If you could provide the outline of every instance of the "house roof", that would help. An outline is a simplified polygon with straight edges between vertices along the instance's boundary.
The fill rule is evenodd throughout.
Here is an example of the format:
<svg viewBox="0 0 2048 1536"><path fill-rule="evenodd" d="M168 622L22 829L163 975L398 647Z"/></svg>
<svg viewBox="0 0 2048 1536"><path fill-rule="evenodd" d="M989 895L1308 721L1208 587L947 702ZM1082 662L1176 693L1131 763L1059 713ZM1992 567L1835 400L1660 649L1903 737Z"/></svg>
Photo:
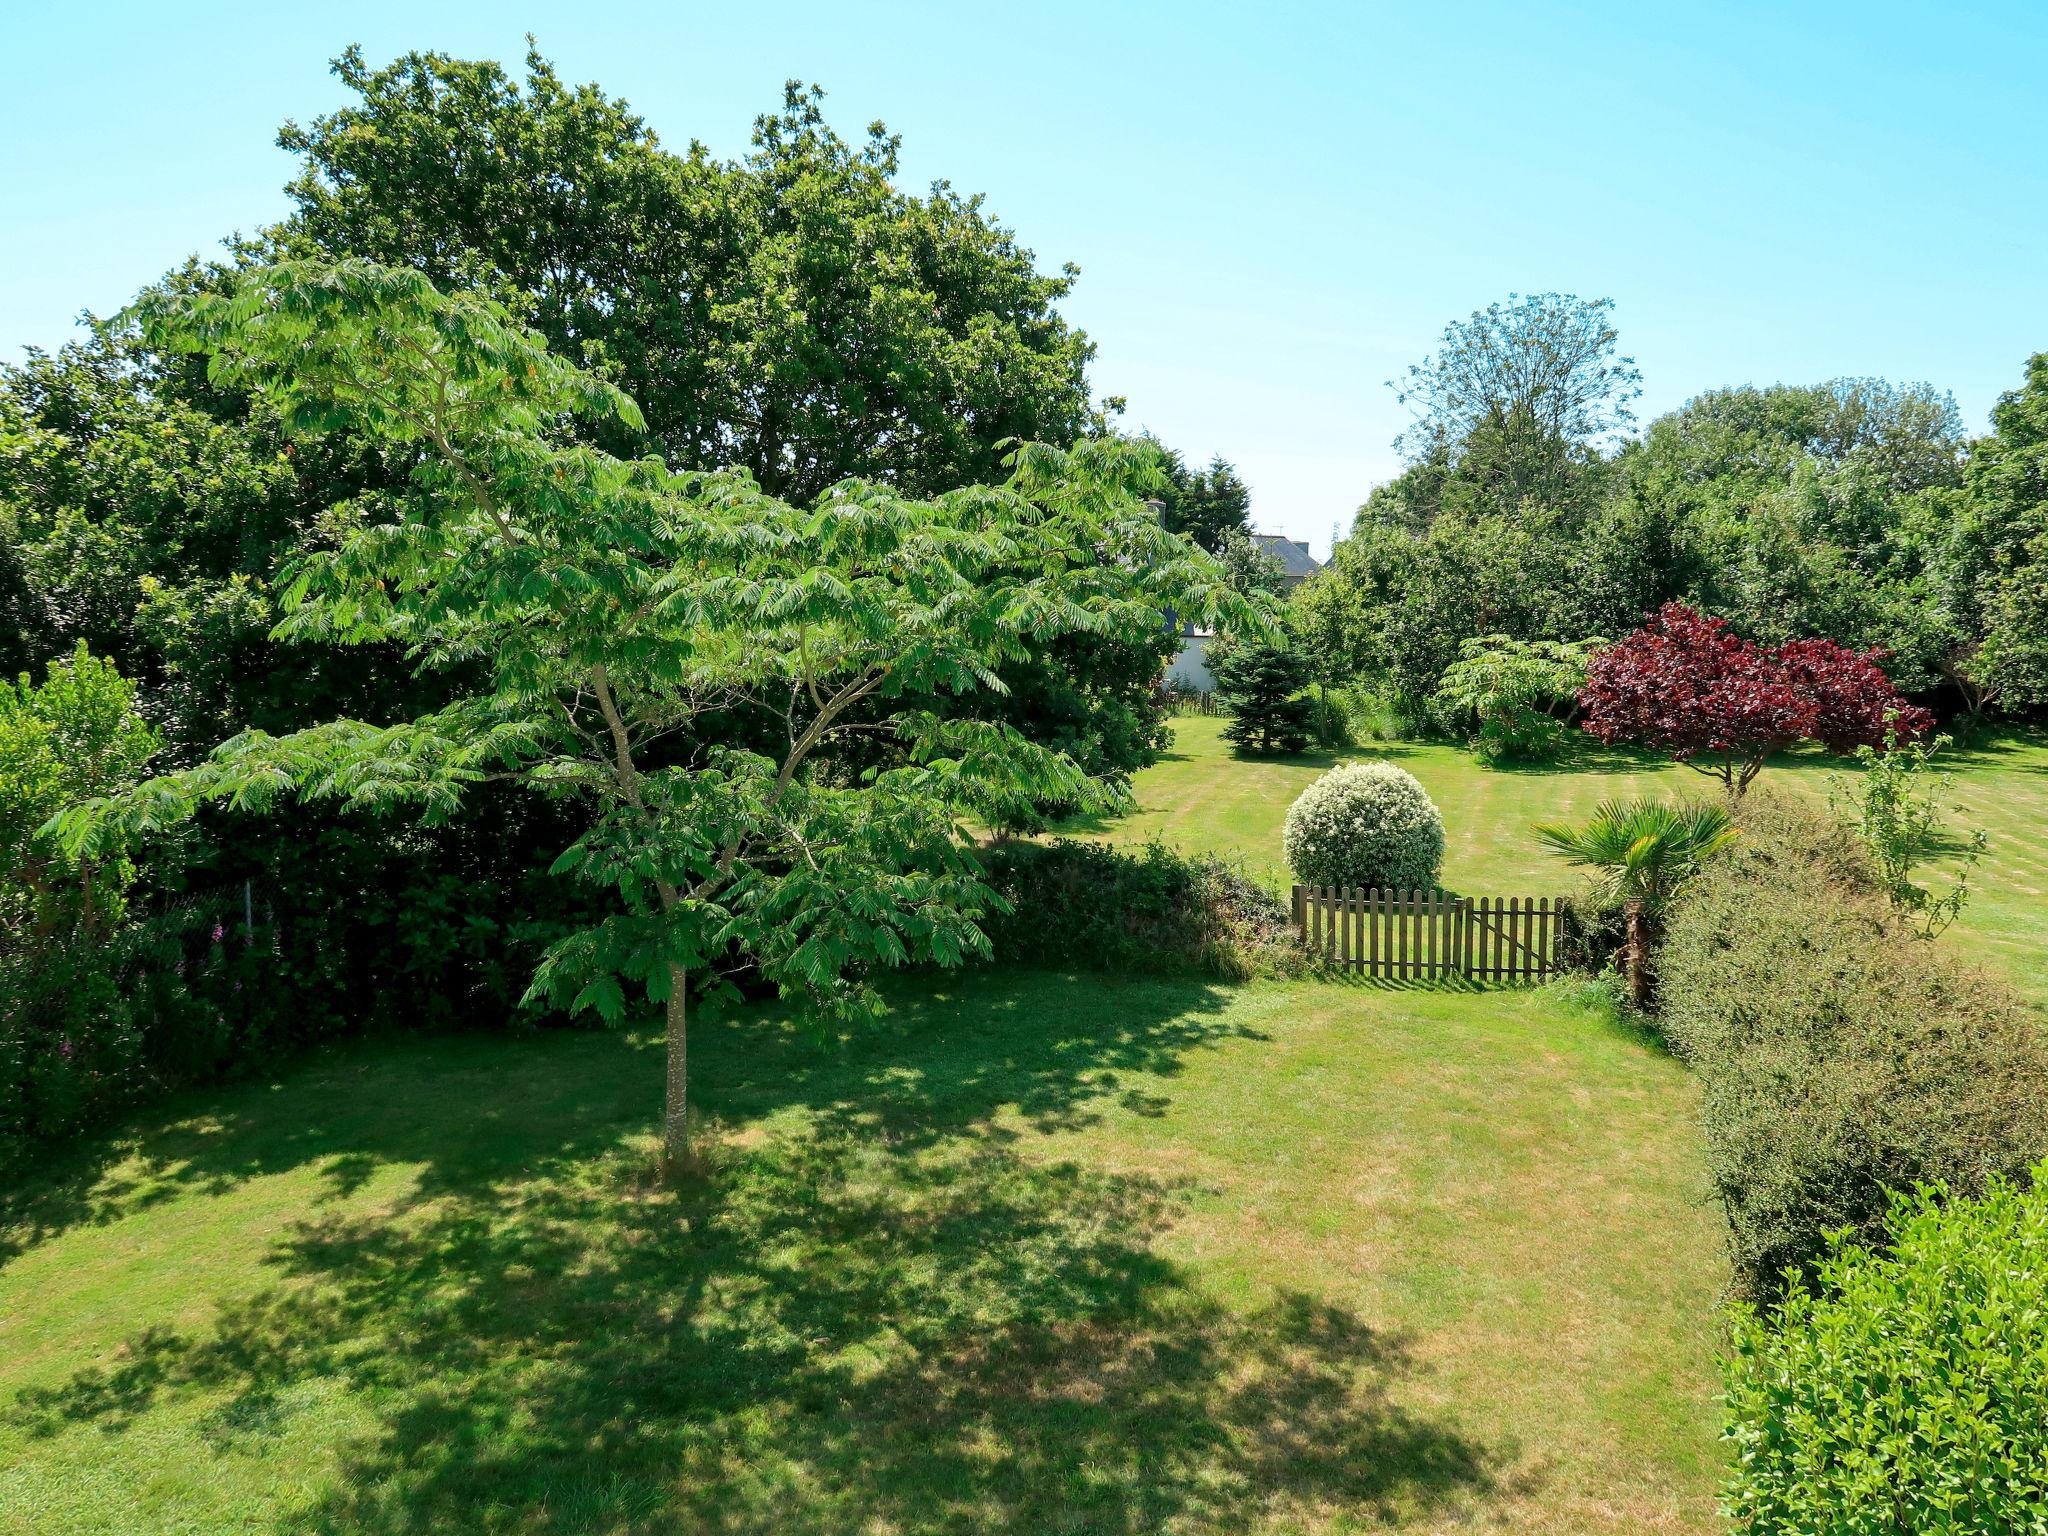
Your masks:
<svg viewBox="0 0 2048 1536"><path fill-rule="evenodd" d="M1251 540L1260 550L1280 563L1286 576L1291 579L1300 580L1320 570L1322 566L1311 554L1306 543L1275 534L1251 533Z"/></svg>

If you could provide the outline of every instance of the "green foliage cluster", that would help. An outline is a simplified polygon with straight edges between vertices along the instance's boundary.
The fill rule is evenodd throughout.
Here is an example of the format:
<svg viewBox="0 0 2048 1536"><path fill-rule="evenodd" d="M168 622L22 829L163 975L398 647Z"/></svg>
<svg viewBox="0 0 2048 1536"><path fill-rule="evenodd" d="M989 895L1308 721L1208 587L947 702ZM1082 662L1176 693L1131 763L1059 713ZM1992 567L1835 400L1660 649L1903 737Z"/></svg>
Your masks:
<svg viewBox="0 0 2048 1536"><path fill-rule="evenodd" d="M1086 390L1093 345L1058 313L1076 269L1047 272L976 196L898 188L898 142L878 127L853 144L831 130L817 92L791 86L737 158L666 149L625 104L529 55L523 81L496 65L416 52L378 70L352 49L335 64L348 104L280 137L302 161L286 220L236 245L227 263L194 263L151 286L132 315L233 293L244 272L279 260L400 265L503 307L600 387L625 386L644 411L554 418L549 430L621 457L655 453L668 471L726 470L806 507L851 474L915 498L999 478L1014 439L1071 440L1107 431ZM123 318L56 352L0 368L0 669L38 668L83 642L120 663L171 767L196 770L223 739L276 740L333 721L414 721L451 709L491 672L484 647L379 627L378 619L279 628L301 563L402 535L448 487L422 472L433 442L286 408L255 381ZM588 919L604 894L542 879L549 861L582 830L565 795L516 800L487 777L430 825L378 815L368 791L283 809L246 794L212 802L174 834L153 834L132 894L139 907L169 919L187 900L234 906L246 881L279 914L274 965L260 978L278 1022L238 1034L250 1048L381 1018L508 1018L542 949ZM1113 795L1164 740L1154 680L1174 641L1159 624L1040 625L1026 615L990 669L972 718L1021 733L1080 774L979 811L1002 824L1034 825L1097 792ZM834 775L899 772L913 749L884 722L900 708L970 731L957 695L937 685L915 701L877 695L849 707ZM783 719L747 700L727 700L698 727L672 732L658 752L685 759L707 744L772 750ZM1226 465L1169 480L1222 525L1245 493Z"/></svg>
<svg viewBox="0 0 2048 1536"><path fill-rule="evenodd" d="M1437 807L1413 775L1387 761L1342 764L1315 780L1291 805L1284 824L1283 844L1288 863L1303 884L1386 890L1430 890L1437 886L1445 844L1444 822Z"/></svg>
<svg viewBox="0 0 2048 1536"><path fill-rule="evenodd" d="M1576 694L1586 681L1588 656L1604 641L1597 638L1570 642L1516 640L1504 634L1470 638L1460 645L1460 658L1445 670L1430 701L1433 714L1446 729L1465 733L1476 755L1489 764L1551 761L1563 752L1567 737L1566 720Z"/></svg>
<svg viewBox="0 0 2048 1536"><path fill-rule="evenodd" d="M1935 1180L1960 1193L1981 1191L1995 1174L2019 1177L2048 1150L2048 1042L2022 998L1897 918L1856 833L1820 808L1753 793L1740 809L1740 841L1704 867L1673 900L1658 960L1665 1037L1698 1075L1710 1177L1727 1217L1732 1260L1741 1290L1760 1299L1776 1295L1790 1274L1812 1274L1827 1252L1827 1233L1847 1228L1866 1242L1880 1242L1890 1191Z"/></svg>
<svg viewBox="0 0 2048 1536"><path fill-rule="evenodd" d="M527 879L500 893L525 918L504 924L475 895L491 876L488 861L448 862L448 845L423 849L408 828L349 822L318 839L303 814L280 817L274 856L261 882L224 886L178 838L146 848L116 835L87 848L68 844L51 830L51 819L133 788L160 750L160 734L139 716L137 687L81 642L69 658L50 665L45 681L0 685L0 1163L164 1089L245 1069L288 1049L372 1023L504 1021L558 912ZM356 873L348 906L338 910L331 882L340 846ZM500 830L516 828L516 817L498 816Z"/></svg>
<svg viewBox="0 0 2048 1536"><path fill-rule="evenodd" d="M1833 1238L1810 1286L1796 1287L1778 1308L1741 1316L1726 1363L1728 1430L1735 1455L1726 1504L1738 1530L1751 1536L1801 1531L1878 1536L1910 1531L1992 1536L2048 1529L2048 1436L2042 1432L2048 1369L2048 1167L2035 1168L2031 1186L1995 1176L1972 1198L1935 1185L1900 1194L1886 1216L1879 1249Z"/></svg>
<svg viewBox="0 0 2048 1536"><path fill-rule="evenodd" d="M1241 752L1270 755L1304 751L1315 732L1315 703L1301 693L1309 684L1309 666L1299 647L1283 636L1276 640L1256 639L1212 645L1210 655L1219 698L1232 715L1222 734Z"/></svg>
<svg viewBox="0 0 2048 1536"><path fill-rule="evenodd" d="M0 683L0 935L47 934L74 929L89 938L116 923L125 911L124 893L133 873L122 847L87 856L63 848L45 828L65 808L129 788L160 749L160 737L135 711L135 685L81 641L68 659L52 664L42 685L24 672L15 684Z"/></svg>
<svg viewBox="0 0 2048 1536"><path fill-rule="evenodd" d="M1882 750L1868 745L1858 748L1859 775L1831 786L1831 799L1837 811L1860 836L1884 891L1896 909L1915 916L1925 936L1932 938L1956 919L1968 899L1968 872L1986 848L1986 834L1977 829L1962 847L1962 863L1939 896L1916 881L1924 864L1950 847L1946 826L1954 777L1935 766L1937 755L1953 743L1950 737L1903 739L1890 728Z"/></svg>
<svg viewBox="0 0 2048 1536"><path fill-rule="evenodd" d="M994 958L1000 962L1117 973L1206 975L1228 980L1298 972L1305 962L1300 948L1291 942L1287 914L1276 898L1241 871L1215 858L1188 858L1153 842L1133 854L1099 843L1059 839L1051 842L1012 841L996 844L981 854L987 881L1003 904L983 920Z"/></svg>
<svg viewBox="0 0 2048 1536"><path fill-rule="evenodd" d="M1885 669L1908 695L1945 691L1967 708L2036 709L2048 696L2048 353L2029 360L2022 384L1999 402L1990 435L1968 441L1951 398L1929 386L1872 379L1707 391L1623 441L1633 369L1618 356L1606 306L1548 296L1474 315L1402 387L1422 413L1402 442L1410 467L1368 499L1327 567L1292 599L1300 629L1315 633L1318 681L1362 685L1414 704L1435 697L1478 637L1559 644L1628 632L1668 601L1724 618L1761 645L1815 637L1886 652Z"/></svg>
<svg viewBox="0 0 2048 1536"><path fill-rule="evenodd" d="M397 724L338 719L282 736L244 731L198 765L70 817L71 848L167 827L211 803L264 811L282 794L373 812L408 806L445 821L478 785L503 780L575 809L576 837L552 865L602 901L602 911L547 948L529 996L617 1022L633 988L667 1009L670 1155L685 1146L685 1007L691 987L719 998L744 966L822 1018L864 1017L875 1005L868 972L917 960L949 965L987 947L976 922L990 895L957 833L966 817L999 822L1048 799L1104 807L1114 795L1068 758L973 707L1003 689L995 669L1060 636L1156 634L1165 610L1208 622L1252 620L1211 559L1160 527L1139 499L1153 456L1121 438L1090 439L1068 453L1026 444L1009 483L915 502L879 485L844 481L813 510L768 497L746 472L680 473L564 437L557 424L578 417L640 421L632 401L554 353L492 300L440 291L416 272L357 262L292 262L250 271L227 295L150 300L143 321L165 343L207 353L216 379L264 394L292 432L351 435L422 453L403 522L362 526L303 562L285 595L287 635L405 646L417 671L466 683L444 707ZM738 711L777 725L762 747L717 729ZM878 763L865 746L879 735L894 751Z"/></svg>
<svg viewBox="0 0 2048 1536"><path fill-rule="evenodd" d="M1040 274L1031 253L974 198L940 182L922 197L897 188L901 141L876 123L859 144L844 141L825 120L821 91L790 82L779 110L758 117L747 154L721 161L697 143L671 152L637 114L593 85L571 86L530 49L522 83L497 64L416 51L374 69L352 48L334 66L353 101L307 125L286 124L279 143L302 158L290 217L259 244L260 257L359 258L418 270L442 288L478 289L508 302L555 353L602 373L641 405L642 422L590 424L612 446L655 447L675 469L744 469L774 497L806 504L845 477L885 480L915 497L1001 477L999 443L1014 438L1069 442L1092 425L1084 374L1095 348L1056 312L1078 271Z"/></svg>
<svg viewBox="0 0 2048 1536"><path fill-rule="evenodd" d="M1205 468L1191 468L1179 452L1161 445L1167 484L1157 495L1165 506L1164 521L1167 530L1187 536L1211 554L1225 555L1226 541L1245 539L1250 509L1251 490L1228 460L1216 455Z"/></svg>

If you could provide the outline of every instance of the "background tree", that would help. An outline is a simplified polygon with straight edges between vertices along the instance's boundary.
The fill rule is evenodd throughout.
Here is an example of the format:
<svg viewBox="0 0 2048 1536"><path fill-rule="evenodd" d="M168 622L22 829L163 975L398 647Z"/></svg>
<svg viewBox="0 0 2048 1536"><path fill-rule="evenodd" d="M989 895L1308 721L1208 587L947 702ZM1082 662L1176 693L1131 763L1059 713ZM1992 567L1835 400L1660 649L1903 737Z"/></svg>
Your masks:
<svg viewBox="0 0 2048 1536"><path fill-rule="evenodd" d="M13 684L0 683L0 945L12 936L74 930L88 941L121 914L124 889L132 873L118 843L83 854L63 849L45 827L65 807L129 789L161 747L160 738L135 711L135 685L81 642L69 658L52 664L40 686L26 672Z"/></svg>
<svg viewBox="0 0 2048 1536"><path fill-rule="evenodd" d="M560 438L559 422L611 415L636 428L632 401L560 357L488 299L441 293L418 274L354 262L283 264L251 273L228 295L152 300L148 319L172 343L208 353L221 379L263 393L296 432L340 431L424 450L404 521L353 528L333 552L308 557L287 596L289 634L402 644L418 667L476 678L441 709L402 724L335 721L281 737L245 731L202 764L66 818L67 847L84 857L111 836L173 822L208 800L263 807L282 793L370 808L406 804L446 817L475 785L495 778L580 805L580 833L554 866L608 895L610 912L550 947L533 982L534 993L617 1020L632 984L665 1007L668 1026L667 1154L672 1165L687 1151L687 1002L692 983L718 996L736 966L755 970L818 1018L854 1020L875 1006L865 972L919 957L949 964L987 947L974 920L991 899L958 824L1051 792L1094 804L1104 795L1072 761L996 721L932 713L922 699L1001 689L995 668L1057 634L1153 630L1164 607L1210 619L1250 618L1210 562L1158 527L1136 496L1147 459L1109 438L1067 454L1027 447L1008 489L968 488L928 502L848 481L815 511L769 498L746 473L677 473ZM773 751L728 743L706 725L745 703L782 723ZM844 739L886 731L902 748L895 763L848 772L833 757Z"/></svg>
<svg viewBox="0 0 2048 1536"><path fill-rule="evenodd" d="M2048 705L2048 352L2030 357L2022 386L2002 396L1992 412L1993 432L1970 445L1962 492L1942 504L1930 522L1930 578L1950 645L1947 671L1974 712L1995 701L2020 710Z"/></svg>
<svg viewBox="0 0 2048 1536"><path fill-rule="evenodd" d="M1438 350L1388 385L1415 414L1415 424L1396 441L1412 463L1483 486L1496 507L1511 508L1526 500L1555 505L1564 498L1575 470L1605 442L1633 425L1631 402L1640 395L1640 374L1632 359L1618 354L1618 335L1611 322L1612 300L1550 293L1508 298L1445 328Z"/></svg>
<svg viewBox="0 0 2048 1536"><path fill-rule="evenodd" d="M306 162L290 188L297 210L258 245L264 253L358 257L419 269L442 286L478 286L513 305L553 349L612 377L642 405L646 434L674 468L745 467L768 493L804 504L845 476L877 478L915 496L1000 477L1000 443L1018 438L1069 443L1092 425L1085 372L1095 348L1056 313L1078 269L1043 276L1016 236L942 181L922 198L896 189L900 141L877 124L857 146L839 138L823 117L821 91L790 82L780 110L757 119L750 153L728 163L695 143L675 154L622 102L589 85L571 88L530 48L523 87L496 64L412 52L377 70L352 48L334 66L357 101L304 127L287 123L278 141Z"/></svg>
<svg viewBox="0 0 2048 1536"><path fill-rule="evenodd" d="M1160 495L1166 506L1165 524L1169 530L1187 536L1207 552L1219 553L1226 535L1248 531L1251 491L1230 462L1219 455L1212 458L1205 469L1189 469L1178 452L1163 447L1168 485Z"/></svg>
<svg viewBox="0 0 2048 1536"><path fill-rule="evenodd" d="M1314 701L1301 695L1311 681L1306 660L1292 642L1283 638L1279 641L1253 640L1230 644L1213 662L1219 696L1232 714L1221 734L1240 751L1264 754L1297 752L1306 748L1313 732Z"/></svg>
<svg viewBox="0 0 2048 1536"><path fill-rule="evenodd" d="M1744 793L1772 754L1809 740L1840 753L1922 735L1934 725L1930 712L1906 703L1869 653L1857 653L1825 640L1797 640L1766 649L1734 634L1727 623L1675 603L1666 605L1645 626L1593 654L1580 698L1584 728L1605 742L1646 746L1722 781L1731 796Z"/></svg>

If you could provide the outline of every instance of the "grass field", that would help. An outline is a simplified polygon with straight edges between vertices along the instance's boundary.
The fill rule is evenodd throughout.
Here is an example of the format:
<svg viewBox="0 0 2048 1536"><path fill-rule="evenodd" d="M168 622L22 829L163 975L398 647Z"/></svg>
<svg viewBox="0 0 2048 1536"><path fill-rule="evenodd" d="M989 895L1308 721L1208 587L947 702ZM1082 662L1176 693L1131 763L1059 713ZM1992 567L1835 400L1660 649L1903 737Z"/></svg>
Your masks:
<svg viewBox="0 0 2048 1536"><path fill-rule="evenodd" d="M1711 1532L1718 1529L1713 1350L1723 1268L1683 1070L1571 988L1455 992L1307 982L1236 987L1003 972L904 983L879 1030L824 1045L762 1009L699 1030L692 1056L711 1130L702 1173L675 1191L649 1177L661 1073L658 1039L598 1034L367 1043L152 1114L0 1194L0 1536L130 1533L871 1533ZM1530 822L1583 815L1603 795L1697 784L1671 765L1594 753L1554 772L1491 772L1443 745L1374 747L1417 773L1447 813L1447 884L1473 893L1536 894L1573 881L1527 835ZM2014 738L1958 755L1960 799L1993 841L1968 917L1954 935L2048 998L2048 745ZM1138 777L1136 814L1084 833L1239 856L1276 884L1285 806L1331 758L1235 762L1208 720L1181 720L1175 753ZM1766 778L1820 794L1827 767L1795 759Z"/></svg>
<svg viewBox="0 0 2048 1536"><path fill-rule="evenodd" d="M1375 743L1345 754L1315 753L1275 760L1233 759L1216 717L1184 717L1174 721L1175 745L1162 762L1136 775L1137 811L1112 823L1075 824L1073 833L1135 844L1154 837L1183 850L1241 860L1250 873L1277 888L1288 879L1281 850L1281 830L1288 805L1316 776L1341 759L1385 757L1419 778L1445 814L1447 838L1443 881L1451 889L1478 895L1558 895L1576 888L1581 877L1534 841L1529 828L1538 821L1579 819L1608 796L1716 792L1712 781L1660 758L1587 746L1557 768L1488 769L1462 749L1445 743ZM2048 741L2037 734L1999 738L1949 754L1960 811L1951 818L1957 828L1982 827L1990 837L1987 854L1972 878L1973 898L1947 943L1971 943L2040 1003L2048 1003ZM1843 760L1812 754L1773 763L1758 782L1824 797L1830 778L1845 771Z"/></svg>
<svg viewBox="0 0 2048 1536"><path fill-rule="evenodd" d="M762 1013L704 1031L694 1056L717 1130L702 1178L672 1194L646 1177L661 1074L657 1041L606 1034L366 1044L157 1115L9 1196L0 1267L0 1531L11 1533L990 1532L1703 1531L1713 1529L1712 1327L1723 1272L1694 1149L1689 1081L1677 1066L1565 992L1398 993L1315 983L1221 987L1002 973L904 989L883 1029L824 1047Z"/></svg>

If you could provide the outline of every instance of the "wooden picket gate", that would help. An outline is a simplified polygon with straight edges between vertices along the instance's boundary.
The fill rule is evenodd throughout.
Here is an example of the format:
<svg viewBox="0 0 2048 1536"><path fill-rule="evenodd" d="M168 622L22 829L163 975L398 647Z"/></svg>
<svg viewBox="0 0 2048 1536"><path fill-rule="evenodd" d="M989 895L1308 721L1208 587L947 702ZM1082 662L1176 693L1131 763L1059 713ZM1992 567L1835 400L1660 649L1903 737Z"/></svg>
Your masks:
<svg viewBox="0 0 2048 1536"><path fill-rule="evenodd" d="M1452 897L1440 892L1346 889L1294 885L1292 896L1294 927L1307 946L1331 963L1363 971L1368 976L1395 979L1543 980L1559 971L1565 904L1561 898Z"/></svg>

